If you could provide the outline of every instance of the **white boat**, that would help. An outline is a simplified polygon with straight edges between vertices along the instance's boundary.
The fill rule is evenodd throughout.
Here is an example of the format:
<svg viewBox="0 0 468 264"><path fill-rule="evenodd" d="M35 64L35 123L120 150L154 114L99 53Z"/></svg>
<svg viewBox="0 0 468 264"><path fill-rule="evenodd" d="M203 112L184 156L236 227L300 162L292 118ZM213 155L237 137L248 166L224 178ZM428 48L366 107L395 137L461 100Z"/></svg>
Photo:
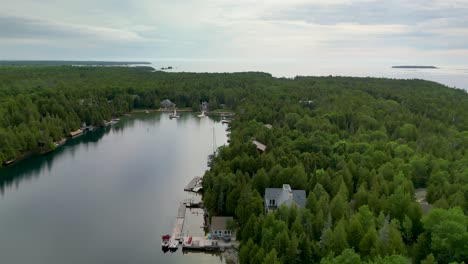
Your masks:
<svg viewBox="0 0 468 264"><path fill-rule="evenodd" d="M175 108L174 111L174 112L169 115L169 117L170 119L175 118L179 118L180 117L179 113L178 115Z"/></svg>
<svg viewBox="0 0 468 264"><path fill-rule="evenodd" d="M231 119L227 119L226 117L222 117L222 118L221 122L224 123L230 123L231 121Z"/></svg>
<svg viewBox="0 0 468 264"><path fill-rule="evenodd" d="M178 249L179 245L179 241L177 240L172 240L171 242L170 240L169 249L169 250L174 251L176 251Z"/></svg>
<svg viewBox="0 0 468 264"><path fill-rule="evenodd" d="M149 114L149 111L147 110L145 110L145 114Z"/></svg>
<svg viewBox="0 0 468 264"><path fill-rule="evenodd" d="M205 111L202 111L200 115L197 116L201 118L206 117Z"/></svg>

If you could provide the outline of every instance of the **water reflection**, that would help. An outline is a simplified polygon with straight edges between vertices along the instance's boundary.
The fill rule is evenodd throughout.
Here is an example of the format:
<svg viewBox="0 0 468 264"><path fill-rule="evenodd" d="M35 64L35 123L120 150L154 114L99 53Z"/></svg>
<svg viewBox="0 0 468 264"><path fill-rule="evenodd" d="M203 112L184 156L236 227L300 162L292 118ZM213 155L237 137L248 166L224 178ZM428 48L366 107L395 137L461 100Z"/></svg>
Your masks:
<svg viewBox="0 0 468 264"><path fill-rule="evenodd" d="M34 155L21 160L12 165L0 169L0 194L4 195L5 191L14 186L17 190L20 183L24 181L29 181L39 177L41 171L45 170L49 173L53 165L54 161L58 160L64 153L68 152L74 155L76 150L75 146L82 144L86 146L95 145L107 134L113 129L117 130L117 128L105 127L86 133L80 137L69 139L64 145L49 153L41 155Z"/></svg>
<svg viewBox="0 0 468 264"><path fill-rule="evenodd" d="M171 254L161 252L161 235L172 232L177 213L178 204L185 199L198 197L182 190L193 177L202 175L205 170L207 157L212 152L213 132L219 146L226 142L225 126L207 118L201 119L187 112L180 120L170 120L167 113L125 117L116 125L89 133L69 141L61 148L49 155L40 155L28 158L1 170L0 189L4 194L0 199L0 226L9 227L0 229L0 253L4 263L21 263L54 264L71 262L76 263L195 263L220 263L220 256L200 254L187 255L181 250ZM195 210L187 210L184 235L203 236L203 215Z"/></svg>

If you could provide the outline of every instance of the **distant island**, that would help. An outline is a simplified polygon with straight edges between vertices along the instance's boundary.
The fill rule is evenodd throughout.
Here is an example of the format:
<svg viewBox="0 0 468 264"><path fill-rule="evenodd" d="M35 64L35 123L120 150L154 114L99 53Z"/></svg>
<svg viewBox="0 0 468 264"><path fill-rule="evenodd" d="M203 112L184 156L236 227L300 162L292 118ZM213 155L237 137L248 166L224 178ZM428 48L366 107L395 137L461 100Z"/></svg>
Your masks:
<svg viewBox="0 0 468 264"><path fill-rule="evenodd" d="M402 66L392 66L392 68L396 68L413 69L438 69L437 67L433 66L410 66L404 65Z"/></svg>
<svg viewBox="0 0 468 264"><path fill-rule="evenodd" d="M12 61L5 60L0 61L0 66L118 66L141 65L150 65L150 62L131 62L121 61L66 61L32 60L31 61L25 60L10 60Z"/></svg>

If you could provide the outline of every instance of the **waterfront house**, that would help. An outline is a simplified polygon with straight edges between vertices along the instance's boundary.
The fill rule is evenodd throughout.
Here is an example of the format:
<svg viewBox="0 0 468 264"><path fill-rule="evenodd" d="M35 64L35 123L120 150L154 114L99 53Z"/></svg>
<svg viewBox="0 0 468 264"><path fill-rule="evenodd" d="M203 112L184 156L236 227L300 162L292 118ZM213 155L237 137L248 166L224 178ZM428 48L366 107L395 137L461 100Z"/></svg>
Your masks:
<svg viewBox="0 0 468 264"><path fill-rule="evenodd" d="M305 190L292 190L289 184L283 184L283 188L266 188L265 191L264 202L265 212L268 213L273 211L280 207L281 205L285 205L289 207L293 206L301 207L305 207L306 203L306 194Z"/></svg>
<svg viewBox="0 0 468 264"><path fill-rule="evenodd" d="M211 220L211 224L210 229L212 235L216 238L220 238L230 240L233 232L232 231L234 230L229 229L227 225L228 221L233 221L233 217L227 217L213 216Z"/></svg>
<svg viewBox="0 0 468 264"><path fill-rule="evenodd" d="M175 104L168 99L166 99L162 101L161 102L160 104L162 108L166 109L170 108L174 108L175 106Z"/></svg>

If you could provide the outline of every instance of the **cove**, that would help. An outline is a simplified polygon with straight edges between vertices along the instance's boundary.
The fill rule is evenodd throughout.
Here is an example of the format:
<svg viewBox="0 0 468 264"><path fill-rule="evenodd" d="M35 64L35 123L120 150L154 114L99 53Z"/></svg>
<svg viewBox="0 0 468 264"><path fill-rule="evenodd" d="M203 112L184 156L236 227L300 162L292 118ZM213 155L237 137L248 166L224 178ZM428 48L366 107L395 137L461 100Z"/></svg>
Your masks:
<svg viewBox="0 0 468 264"><path fill-rule="evenodd" d="M170 120L167 113L127 116L113 127L100 129L71 140L49 155L32 156L0 170L0 252L3 263L210 263L224 263L220 256L200 253L184 254L180 249L175 253L163 253L161 249L161 235L171 232L179 201L195 196L182 190L194 176L202 176L207 167L207 157L213 150L213 134L218 147L227 143L226 128L219 119L199 118L195 114L185 113L177 120ZM201 212L187 210L187 221L184 228L191 235L203 235Z"/></svg>

